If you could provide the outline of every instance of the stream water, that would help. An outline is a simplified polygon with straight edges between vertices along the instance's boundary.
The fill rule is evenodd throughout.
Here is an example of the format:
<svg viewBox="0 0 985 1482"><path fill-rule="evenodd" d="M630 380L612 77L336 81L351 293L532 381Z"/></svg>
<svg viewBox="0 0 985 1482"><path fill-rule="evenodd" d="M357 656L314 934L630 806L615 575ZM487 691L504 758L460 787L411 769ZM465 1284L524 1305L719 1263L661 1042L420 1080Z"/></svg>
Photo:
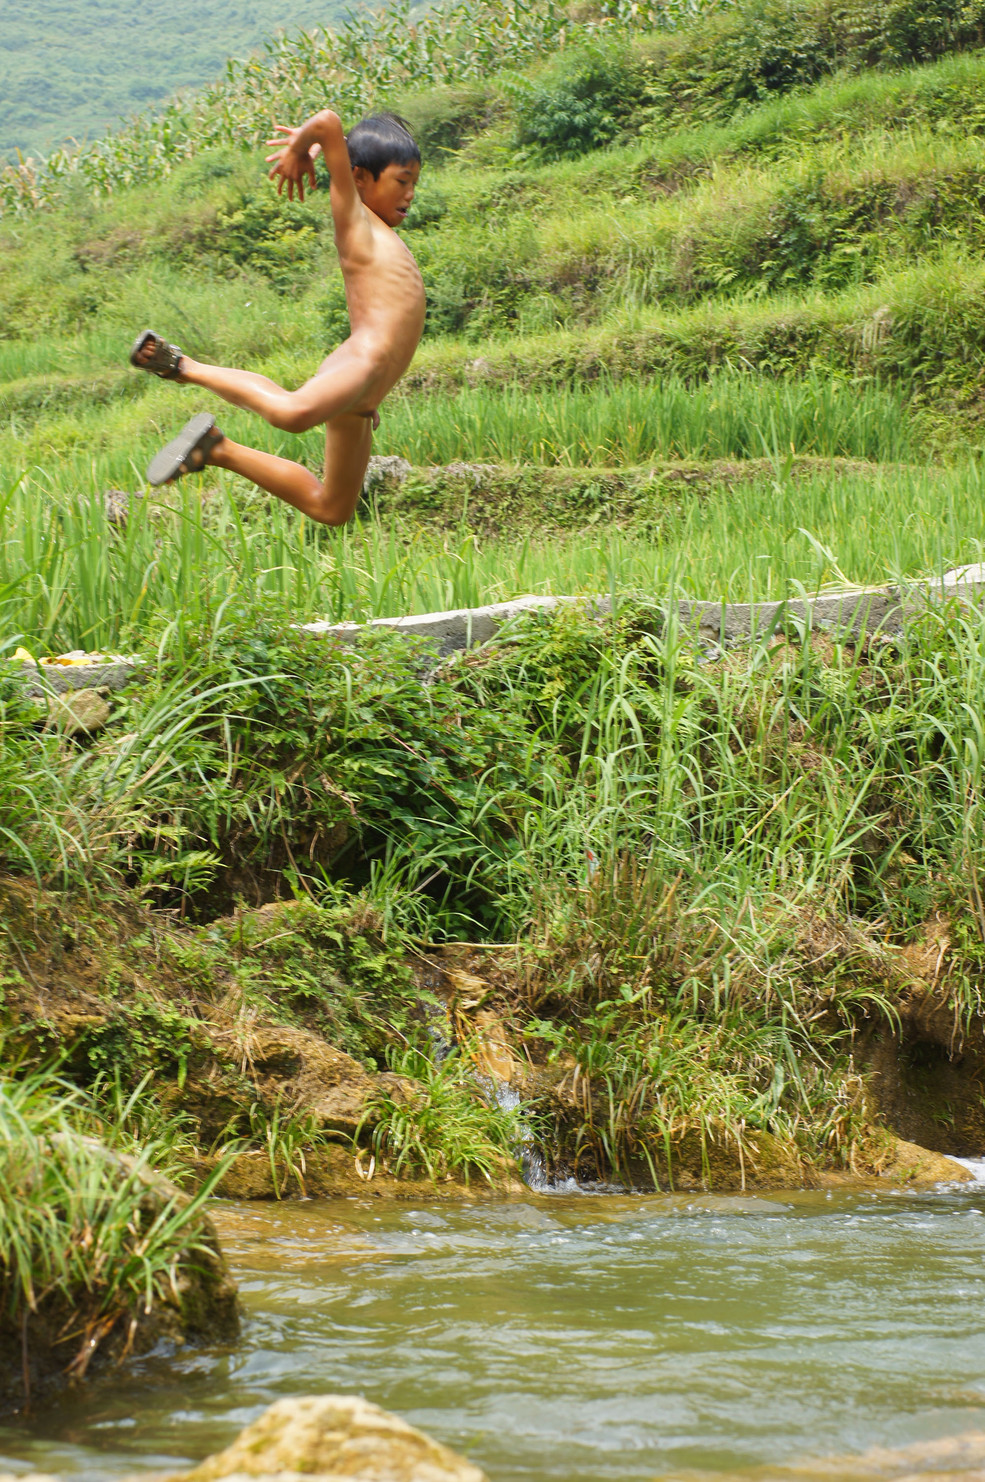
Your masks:
<svg viewBox="0 0 985 1482"><path fill-rule="evenodd" d="M628 1482L694 1471L721 1476L761 1466L985 1430L985 1184L925 1193L786 1193L768 1197L539 1197L492 1204L392 1204L369 1200L216 1206L224 1246L239 1278L247 1319L239 1345L145 1360L136 1371L103 1377L86 1393L29 1422L0 1426L0 1471L35 1469L94 1479L188 1464L225 1445L275 1397L322 1392L360 1393L411 1420L484 1466L493 1482Z"/></svg>

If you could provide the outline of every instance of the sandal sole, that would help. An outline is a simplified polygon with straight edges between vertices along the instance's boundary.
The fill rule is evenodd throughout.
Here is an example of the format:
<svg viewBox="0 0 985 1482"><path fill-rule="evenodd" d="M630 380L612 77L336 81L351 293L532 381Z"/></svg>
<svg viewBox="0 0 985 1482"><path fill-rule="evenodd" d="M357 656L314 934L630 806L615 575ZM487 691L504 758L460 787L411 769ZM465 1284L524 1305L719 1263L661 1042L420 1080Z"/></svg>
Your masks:
<svg viewBox="0 0 985 1482"><path fill-rule="evenodd" d="M163 379L176 379L178 372L177 367L169 371L157 370L150 364L145 364L138 359L139 352L146 346L148 340L152 339L163 345L168 345L157 333L146 329L134 341L129 358L131 365L138 369L155 375ZM170 348L177 350L180 358L180 350L175 346Z"/></svg>
<svg viewBox="0 0 985 1482"><path fill-rule="evenodd" d="M191 419L180 433L155 456L148 467L146 477L153 487L169 482L181 475L183 465L194 450L215 427L215 416L202 412Z"/></svg>

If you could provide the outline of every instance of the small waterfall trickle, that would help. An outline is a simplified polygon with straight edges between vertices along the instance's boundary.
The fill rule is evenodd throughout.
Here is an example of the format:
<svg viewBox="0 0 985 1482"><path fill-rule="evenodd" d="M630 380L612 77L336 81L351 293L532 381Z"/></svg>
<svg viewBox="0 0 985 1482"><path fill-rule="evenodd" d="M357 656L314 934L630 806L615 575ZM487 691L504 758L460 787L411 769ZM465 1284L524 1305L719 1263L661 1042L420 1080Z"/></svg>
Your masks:
<svg viewBox="0 0 985 1482"><path fill-rule="evenodd" d="M454 1042L446 1032L448 1027L445 1014L434 1005L422 1002L421 1006L424 1011L426 1032L431 1043L435 1065L440 1067L454 1048Z"/></svg>
<svg viewBox="0 0 985 1482"><path fill-rule="evenodd" d="M548 1174L544 1158L536 1144L532 1130L519 1116L517 1122L521 1170L524 1181L533 1192L544 1194L576 1194L586 1192L573 1177L553 1180ZM518 1092L507 1083L495 1077L483 1077L487 1083L499 1107L508 1113L517 1113L521 1104L521 1098Z"/></svg>
<svg viewBox="0 0 985 1482"><path fill-rule="evenodd" d="M518 1117L517 1122L521 1170L524 1181L534 1192L549 1192L552 1186L547 1176L544 1160L534 1141L532 1132L528 1124ZM520 1094L505 1082L494 1077L488 1077L490 1088L498 1106L505 1112L514 1114L518 1112L521 1102Z"/></svg>

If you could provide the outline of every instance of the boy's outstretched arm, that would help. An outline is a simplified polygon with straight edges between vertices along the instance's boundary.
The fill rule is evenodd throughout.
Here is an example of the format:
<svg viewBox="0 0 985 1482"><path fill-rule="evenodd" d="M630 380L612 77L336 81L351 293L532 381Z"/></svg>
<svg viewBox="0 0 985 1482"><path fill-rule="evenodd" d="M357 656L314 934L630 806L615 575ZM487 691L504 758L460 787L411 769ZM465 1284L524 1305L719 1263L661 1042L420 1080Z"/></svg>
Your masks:
<svg viewBox="0 0 985 1482"><path fill-rule="evenodd" d="M268 145L275 147L275 153L267 157L268 162L274 162L269 174L271 179L277 179L279 194L286 180L290 200L296 185L302 201L306 182L312 190L316 185L314 157L321 151L331 178L331 196L333 212L337 224L356 213L361 203L355 184L340 117L331 110L321 110L298 128L275 124L275 130L288 137L268 140Z"/></svg>

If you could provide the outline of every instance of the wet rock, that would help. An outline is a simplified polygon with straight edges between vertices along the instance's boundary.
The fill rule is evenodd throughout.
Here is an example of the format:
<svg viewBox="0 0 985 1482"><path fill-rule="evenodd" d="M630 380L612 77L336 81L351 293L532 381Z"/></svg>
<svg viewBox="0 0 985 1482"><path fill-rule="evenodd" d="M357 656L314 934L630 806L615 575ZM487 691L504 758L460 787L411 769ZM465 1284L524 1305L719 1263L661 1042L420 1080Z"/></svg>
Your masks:
<svg viewBox="0 0 985 1482"><path fill-rule="evenodd" d="M356 1060L312 1032L288 1027L269 1027L256 1032L249 1047L255 1076L260 1090L269 1090L274 1099L291 1104L301 1115L308 1114L318 1128L353 1136L378 1083Z"/></svg>
<svg viewBox="0 0 985 1482"><path fill-rule="evenodd" d="M973 1181L973 1173L951 1158L887 1133L884 1152L877 1158L874 1170L879 1177L898 1183L913 1186L928 1186L944 1182L962 1182Z"/></svg>
<svg viewBox="0 0 985 1482"><path fill-rule="evenodd" d="M493 1011L483 1009L476 1012L471 1022L475 1036L473 1059L480 1072L510 1086L522 1083L525 1067L515 1054L508 1030L502 1021Z"/></svg>
<svg viewBox="0 0 985 1482"><path fill-rule="evenodd" d="M323 1396L281 1400L270 1406L228 1449L210 1458L191 1471L172 1477L168 1482L209 1482L225 1478L267 1478L285 1482L331 1478L343 1482L487 1482L484 1472L406 1422L358 1396Z"/></svg>
<svg viewBox="0 0 985 1482"><path fill-rule="evenodd" d="M280 1164L276 1189L269 1155L266 1149L245 1151L227 1168L216 1191L228 1199L243 1200L308 1197L335 1199L358 1197L386 1200L449 1201L454 1203L495 1201L505 1194L523 1194L526 1188L519 1180L503 1178L493 1186L475 1178L467 1185L455 1178L435 1183L424 1174L403 1173L398 1179L389 1172L386 1161L379 1162L371 1152L339 1144L306 1150L301 1178ZM229 1211L221 1206L215 1212L222 1234L229 1224ZM215 1163L204 1159L199 1169L203 1177L213 1170Z"/></svg>
<svg viewBox="0 0 985 1482"><path fill-rule="evenodd" d="M106 727L112 714L102 689L85 688L49 697L47 701L47 725L58 730L67 737L96 733Z"/></svg>

